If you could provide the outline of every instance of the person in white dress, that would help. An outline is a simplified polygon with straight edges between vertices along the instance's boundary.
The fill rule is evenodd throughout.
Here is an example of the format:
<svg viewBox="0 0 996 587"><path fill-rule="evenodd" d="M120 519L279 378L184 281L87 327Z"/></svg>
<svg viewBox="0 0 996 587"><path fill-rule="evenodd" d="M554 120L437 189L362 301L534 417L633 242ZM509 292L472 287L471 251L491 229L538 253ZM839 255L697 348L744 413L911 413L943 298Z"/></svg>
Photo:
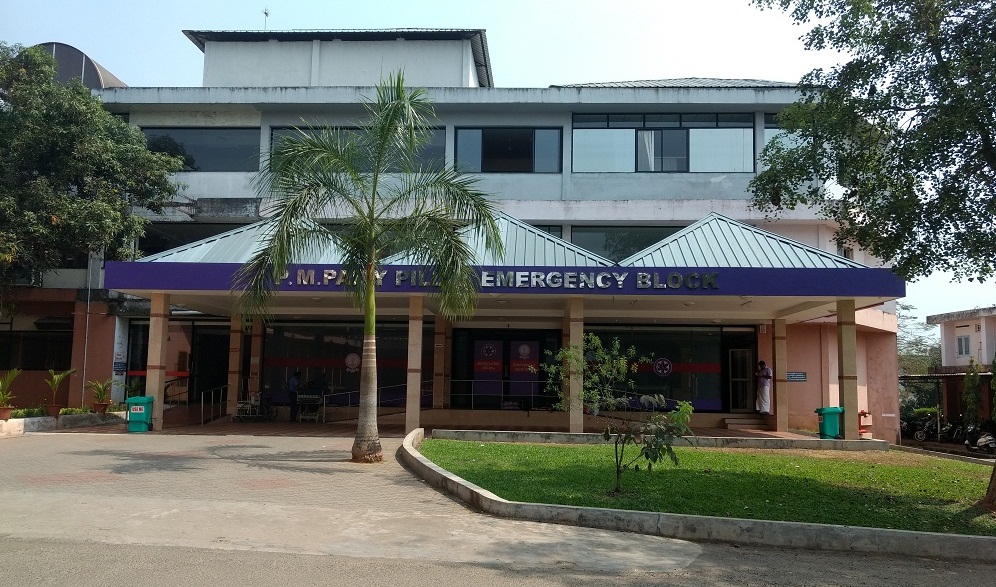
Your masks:
<svg viewBox="0 0 996 587"><path fill-rule="evenodd" d="M762 415L768 415L770 411L770 396L772 376L772 371L770 367L767 367L765 361L759 361L757 370L755 374L757 378L757 395L755 407L756 411Z"/></svg>

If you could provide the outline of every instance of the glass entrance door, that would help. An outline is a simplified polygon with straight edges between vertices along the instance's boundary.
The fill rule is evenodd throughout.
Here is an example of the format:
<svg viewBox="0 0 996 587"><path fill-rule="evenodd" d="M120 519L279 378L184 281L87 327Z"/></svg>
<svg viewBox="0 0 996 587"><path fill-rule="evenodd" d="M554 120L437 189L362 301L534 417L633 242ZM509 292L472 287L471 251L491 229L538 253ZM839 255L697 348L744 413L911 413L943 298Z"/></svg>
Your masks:
<svg viewBox="0 0 996 587"><path fill-rule="evenodd" d="M729 349L728 354L730 408L732 412L746 412L753 410L753 349Z"/></svg>

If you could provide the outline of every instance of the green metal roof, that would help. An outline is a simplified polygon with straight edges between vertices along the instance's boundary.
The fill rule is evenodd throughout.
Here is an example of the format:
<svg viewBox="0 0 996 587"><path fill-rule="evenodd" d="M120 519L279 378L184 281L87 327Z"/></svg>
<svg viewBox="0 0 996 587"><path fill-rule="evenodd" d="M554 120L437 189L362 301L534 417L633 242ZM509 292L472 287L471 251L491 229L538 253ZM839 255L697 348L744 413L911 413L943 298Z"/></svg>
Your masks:
<svg viewBox="0 0 996 587"><path fill-rule="evenodd" d="M732 267L767 268L866 268L862 264L770 232L731 219L716 213L710 215L652 246L621 261L619 266L638 267Z"/></svg>
<svg viewBox="0 0 996 587"><path fill-rule="evenodd" d="M467 229L464 233L468 243L475 254L475 265L549 266L581 266L606 267L615 265L609 260L500 212L497 219L500 233L505 246L505 255L502 260L486 253L483 241ZM268 221L265 220L140 259L141 262L211 263L245 263L258 251L268 232ZM341 257L336 249L330 249L297 259L296 264L341 264ZM382 263L386 265L417 265L422 264L405 253L401 253L384 259Z"/></svg>
<svg viewBox="0 0 996 587"><path fill-rule="evenodd" d="M237 228L211 237L197 241L166 251L148 256L137 261L144 262L203 263L235 263L242 264L249 261L260 248L269 231L269 221L265 220ZM342 261L338 251L330 249L304 256L294 261L301 264L337 264Z"/></svg>

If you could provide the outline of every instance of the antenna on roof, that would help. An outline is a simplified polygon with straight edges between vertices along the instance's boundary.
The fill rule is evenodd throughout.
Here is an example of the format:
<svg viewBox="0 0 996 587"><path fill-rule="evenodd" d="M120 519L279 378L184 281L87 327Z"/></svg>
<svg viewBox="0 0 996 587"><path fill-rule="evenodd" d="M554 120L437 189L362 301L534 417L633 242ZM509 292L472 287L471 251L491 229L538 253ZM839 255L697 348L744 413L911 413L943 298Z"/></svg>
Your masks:
<svg viewBox="0 0 996 587"><path fill-rule="evenodd" d="M264 16L264 28L263 30L265 31L267 27L267 20L270 14L268 7L264 7L263 11L262 12Z"/></svg>

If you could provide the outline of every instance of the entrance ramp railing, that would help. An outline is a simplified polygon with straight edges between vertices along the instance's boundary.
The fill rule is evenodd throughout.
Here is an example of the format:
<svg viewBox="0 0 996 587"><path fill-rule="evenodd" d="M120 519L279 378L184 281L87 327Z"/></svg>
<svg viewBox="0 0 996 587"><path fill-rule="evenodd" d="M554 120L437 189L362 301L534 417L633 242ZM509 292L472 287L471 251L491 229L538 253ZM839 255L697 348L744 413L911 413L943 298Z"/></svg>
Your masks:
<svg viewBox="0 0 996 587"><path fill-rule="evenodd" d="M227 403L225 400L227 394L228 384L200 392L200 421L201 425L227 415Z"/></svg>

